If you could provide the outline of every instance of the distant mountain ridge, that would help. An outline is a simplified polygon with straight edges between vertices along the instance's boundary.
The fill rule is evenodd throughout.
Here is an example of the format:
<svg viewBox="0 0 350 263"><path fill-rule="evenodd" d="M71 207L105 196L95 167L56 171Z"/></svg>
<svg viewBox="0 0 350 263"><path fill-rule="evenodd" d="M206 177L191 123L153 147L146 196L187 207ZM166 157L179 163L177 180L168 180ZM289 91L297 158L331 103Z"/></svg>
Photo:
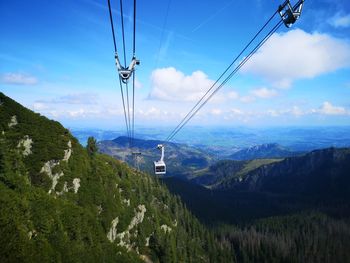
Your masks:
<svg viewBox="0 0 350 263"><path fill-rule="evenodd" d="M327 195L335 197L350 198L350 148L326 148L328 149L316 150L301 156L287 158L279 162L263 165L252 171L248 172L242 181L233 179L223 187L244 191L257 191L278 193L303 194Z"/></svg>
<svg viewBox="0 0 350 263"><path fill-rule="evenodd" d="M239 150L229 156L228 155L228 159L239 160L245 160L262 159L281 158L294 156L299 155L302 153L300 152L296 152L286 147L280 145L276 143L268 143L270 144L266 144L256 145Z"/></svg>
<svg viewBox="0 0 350 263"><path fill-rule="evenodd" d="M164 141L154 140L133 139L132 143L133 147L129 147L130 144L129 137L121 136L113 140L107 140L98 142L98 145L100 152L110 155L117 159L125 161L131 165L135 165L135 161L132 156L132 152L140 152L138 163L140 169L149 173L153 174L153 161L160 159L160 151L156 148L158 144L164 144ZM215 163L217 159L212 155L203 150L188 146L189 145L167 142L165 145L165 160L167 167L167 176L176 176L180 178L187 179L190 177L193 172L199 169L203 169Z"/></svg>

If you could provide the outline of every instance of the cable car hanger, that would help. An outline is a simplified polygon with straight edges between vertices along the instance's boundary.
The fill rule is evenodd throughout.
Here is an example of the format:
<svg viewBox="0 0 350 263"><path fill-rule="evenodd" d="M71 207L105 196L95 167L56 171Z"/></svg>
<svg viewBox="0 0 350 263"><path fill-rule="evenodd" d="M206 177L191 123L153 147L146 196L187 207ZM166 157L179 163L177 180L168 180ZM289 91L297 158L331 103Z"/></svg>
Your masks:
<svg viewBox="0 0 350 263"><path fill-rule="evenodd" d="M296 3L294 7L291 6L290 0L286 0L283 4L279 6L278 11L286 27L289 28L298 20L301 14L302 8L303 8L304 0L300 0Z"/></svg>
<svg viewBox="0 0 350 263"><path fill-rule="evenodd" d="M126 84L131 76L135 69L135 66L140 64L140 61L135 58L135 55L132 59L128 67L123 67L120 62L119 59L117 52L115 54L116 65L119 75L120 79L121 77L122 82Z"/></svg>

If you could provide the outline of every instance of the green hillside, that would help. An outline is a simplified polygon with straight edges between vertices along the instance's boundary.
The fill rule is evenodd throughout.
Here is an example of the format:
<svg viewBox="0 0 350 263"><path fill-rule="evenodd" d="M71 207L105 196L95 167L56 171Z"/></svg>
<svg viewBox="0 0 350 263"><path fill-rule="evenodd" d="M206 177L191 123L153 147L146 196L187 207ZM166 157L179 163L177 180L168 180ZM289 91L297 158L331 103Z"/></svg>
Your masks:
<svg viewBox="0 0 350 263"><path fill-rule="evenodd" d="M204 228L183 205L179 198L173 195L156 179L146 174L138 172L111 157L96 153L94 147L83 148L67 129L55 121L51 121L27 109L0 93L0 251L0 262L179 262L233 262L228 249L224 249L214 238L213 234Z"/></svg>

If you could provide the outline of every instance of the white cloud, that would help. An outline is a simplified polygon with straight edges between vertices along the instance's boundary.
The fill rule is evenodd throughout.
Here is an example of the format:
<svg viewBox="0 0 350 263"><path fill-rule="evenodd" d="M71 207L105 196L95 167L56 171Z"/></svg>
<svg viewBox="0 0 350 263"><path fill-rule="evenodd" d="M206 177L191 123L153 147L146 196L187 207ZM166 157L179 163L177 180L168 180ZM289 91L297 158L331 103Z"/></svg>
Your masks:
<svg viewBox="0 0 350 263"><path fill-rule="evenodd" d="M35 102L33 105L33 110L40 111L49 109L49 106L47 104L40 102Z"/></svg>
<svg viewBox="0 0 350 263"><path fill-rule="evenodd" d="M141 82L136 78L135 79L135 88L137 89L141 89L143 86Z"/></svg>
<svg viewBox="0 0 350 263"><path fill-rule="evenodd" d="M350 112L343 107L337 106L332 105L331 103L326 101L323 104L318 110L314 110L315 112L327 115L349 115L350 113Z"/></svg>
<svg viewBox="0 0 350 263"><path fill-rule="evenodd" d="M328 21L332 26L336 28L343 27L345 28L350 26L350 14L346 15L343 15L339 13L338 13Z"/></svg>
<svg viewBox="0 0 350 263"><path fill-rule="evenodd" d="M273 117L278 117L282 115L291 115L295 117L298 117L312 114L327 115L350 115L350 111L343 107L337 106L332 105L330 102L324 102L319 108L315 109L302 109L298 106L294 105L294 106L288 109L270 109L262 113L264 115L269 115Z"/></svg>
<svg viewBox="0 0 350 263"><path fill-rule="evenodd" d="M69 94L52 100L53 103L76 104L96 104L97 102L98 95L97 94L89 93L80 93L78 94Z"/></svg>
<svg viewBox="0 0 350 263"><path fill-rule="evenodd" d="M38 83L38 82L37 78L28 74L16 73L6 73L1 76L1 82L6 83L4 84L21 85L33 85Z"/></svg>
<svg viewBox="0 0 350 263"><path fill-rule="evenodd" d="M221 109L212 109L210 112L212 115L217 116L221 115L223 113Z"/></svg>
<svg viewBox="0 0 350 263"><path fill-rule="evenodd" d="M251 103L255 101L256 100L254 96L242 96L240 99L241 102L246 103Z"/></svg>
<svg viewBox="0 0 350 263"><path fill-rule="evenodd" d="M271 38L260 50L256 55L252 57L242 69L242 73L252 73L263 77L272 82L276 87L283 88L288 88L294 80L305 78L312 78L322 74L335 71L342 68L350 66L350 44L344 40L333 37L327 34L314 33L310 34L299 29L295 29L286 33L274 34Z"/></svg>
<svg viewBox="0 0 350 263"><path fill-rule="evenodd" d="M230 114L235 115L244 115L244 112L241 110L237 108L233 108L229 110Z"/></svg>
<svg viewBox="0 0 350 263"><path fill-rule="evenodd" d="M81 105L90 105L97 104L98 102L98 94L92 93L77 93L75 94L68 94L60 97L47 100L40 100L36 101L36 103L47 104L62 104Z"/></svg>
<svg viewBox="0 0 350 263"><path fill-rule="evenodd" d="M205 92L211 87L214 82L208 78L206 74L201 71L196 71L191 74L186 76L183 72L179 71L172 67L167 68L157 69L152 72L151 79L151 83L152 87L149 98L154 99L169 101L195 101L205 94Z"/></svg>
<svg viewBox="0 0 350 263"><path fill-rule="evenodd" d="M257 97L266 99L274 97L278 95L277 91L273 89L269 89L264 87L262 88L255 89L250 92L251 94Z"/></svg>
<svg viewBox="0 0 350 263"><path fill-rule="evenodd" d="M293 106L291 110L290 109L290 113L294 116L298 117L306 114L305 113L305 112L297 106Z"/></svg>
<svg viewBox="0 0 350 263"><path fill-rule="evenodd" d="M231 91L226 94L227 98L232 99L238 99L239 97L239 96L238 92L232 91Z"/></svg>

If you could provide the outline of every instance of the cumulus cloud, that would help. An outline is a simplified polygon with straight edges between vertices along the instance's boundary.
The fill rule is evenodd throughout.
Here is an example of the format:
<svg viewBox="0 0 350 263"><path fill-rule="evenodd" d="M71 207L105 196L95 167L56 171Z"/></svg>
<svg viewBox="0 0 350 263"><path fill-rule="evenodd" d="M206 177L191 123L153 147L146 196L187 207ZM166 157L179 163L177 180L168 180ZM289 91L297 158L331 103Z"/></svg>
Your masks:
<svg viewBox="0 0 350 263"><path fill-rule="evenodd" d="M350 110L340 106L335 106L331 104L332 103L325 101L319 108L315 109L302 109L298 106L295 105L290 108L286 109L269 109L264 113L273 117L278 117L284 115L291 115L295 117L299 117L301 116L313 114L322 115L332 115L334 116L339 115L337 116L344 115L350 115Z"/></svg>
<svg viewBox="0 0 350 263"><path fill-rule="evenodd" d="M277 91L273 89L269 89L264 87L262 88L255 89L251 91L251 94L257 97L266 99L274 97L278 95Z"/></svg>
<svg viewBox="0 0 350 263"><path fill-rule="evenodd" d="M212 115L217 116L221 115L223 112L221 109L212 109L210 112Z"/></svg>
<svg viewBox="0 0 350 263"><path fill-rule="evenodd" d="M41 111L49 109L49 106L47 104L40 102L35 102L33 105L33 109L37 111Z"/></svg>
<svg viewBox="0 0 350 263"><path fill-rule="evenodd" d="M201 71L196 71L191 74L186 76L183 72L179 71L172 67L167 68L157 69L151 74L151 83L152 87L149 98L170 101L193 101L197 100L204 95L205 91L209 89L214 82L208 78L206 74Z"/></svg>
<svg viewBox="0 0 350 263"><path fill-rule="evenodd" d="M323 103L323 104L318 110L314 110L314 112L315 112L327 115L349 115L350 113L350 112L343 107L337 106L332 105L330 102L327 101Z"/></svg>
<svg viewBox="0 0 350 263"><path fill-rule="evenodd" d="M242 69L242 73L249 73L258 75L270 81L277 87L282 88L289 88L294 80L305 78L311 78L346 67L350 66L350 44L344 40L333 37L327 34L315 33L308 33L299 29L295 29L286 33L274 34L271 38L260 50L256 55L252 57Z"/></svg>
<svg viewBox="0 0 350 263"><path fill-rule="evenodd" d="M18 73L6 73L1 76L1 82L12 85L33 85L38 83L38 82L37 78L28 74Z"/></svg>
<svg viewBox="0 0 350 263"><path fill-rule="evenodd" d="M346 15L343 15L339 13L338 13L328 21L333 27L338 28L342 27L345 28L350 26L350 14Z"/></svg>
<svg viewBox="0 0 350 263"><path fill-rule="evenodd" d="M135 88L137 89L141 89L143 86L141 82L136 78L135 79Z"/></svg>

